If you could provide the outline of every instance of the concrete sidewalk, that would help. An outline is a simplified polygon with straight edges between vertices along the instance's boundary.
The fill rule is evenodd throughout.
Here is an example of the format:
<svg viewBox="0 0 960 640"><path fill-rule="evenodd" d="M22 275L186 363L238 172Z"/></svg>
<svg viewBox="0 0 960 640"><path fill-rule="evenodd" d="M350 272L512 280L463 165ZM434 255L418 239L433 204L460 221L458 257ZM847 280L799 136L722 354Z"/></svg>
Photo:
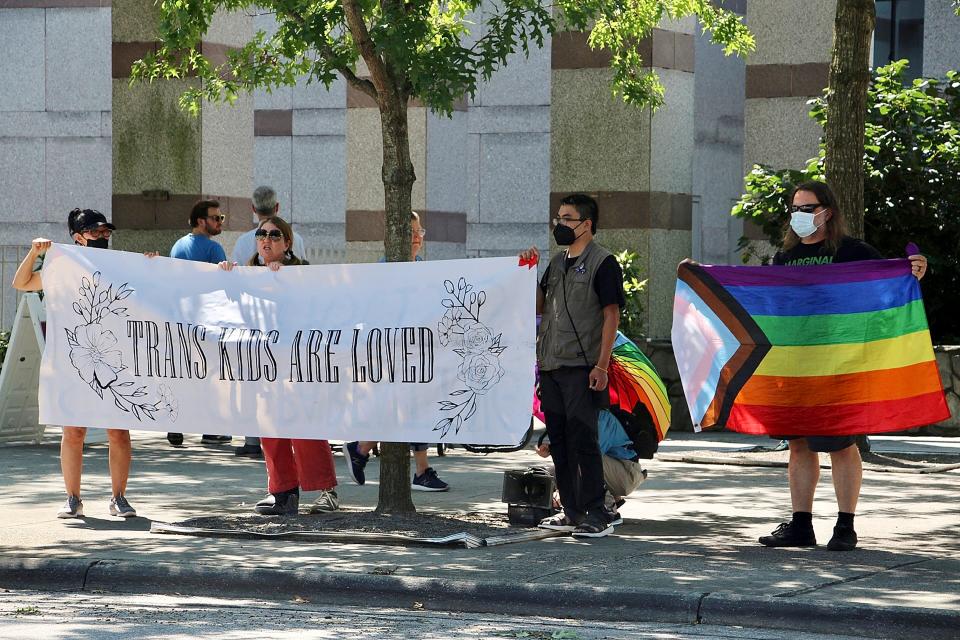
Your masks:
<svg viewBox="0 0 960 640"><path fill-rule="evenodd" d="M828 470L824 470L814 512L820 547L813 549L766 549L755 541L790 516L786 474L783 468L683 464L655 460L645 464L651 475L621 510L626 522L609 538L587 542L567 537L482 549L446 549L171 536L148 533L151 520L171 522L202 515L247 512L264 494L263 462L233 457L231 447L200 446L198 436L187 436L186 449L171 449L161 434L134 434L134 471L126 494L143 517L128 522L108 516L107 445L88 446L83 486L85 520L59 522L54 515L63 499L55 431L39 446L8 447L1 451L0 587L120 590L165 593L207 593L309 598L315 602L370 603L454 610L556 615L597 619L642 620L757 626L894 638L957 638L960 625L960 471L927 475L867 472L857 519L862 548L838 554L826 550L836 511ZM503 470L543 462L532 451L484 456L457 449L431 462L453 489L447 494L413 494L420 511L506 511L499 499ZM661 451L728 450L773 442L738 434L679 434L661 445ZM959 452L960 443L955 439L874 437L874 451ZM377 463L369 465L367 486L352 485L337 454L343 505L374 508L377 495Z"/></svg>

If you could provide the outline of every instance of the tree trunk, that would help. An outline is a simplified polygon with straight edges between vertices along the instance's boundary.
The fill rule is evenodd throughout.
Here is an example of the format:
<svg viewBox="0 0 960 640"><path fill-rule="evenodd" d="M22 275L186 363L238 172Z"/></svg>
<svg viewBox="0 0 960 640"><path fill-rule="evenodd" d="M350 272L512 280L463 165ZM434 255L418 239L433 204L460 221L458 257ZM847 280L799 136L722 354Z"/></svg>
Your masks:
<svg viewBox="0 0 960 640"><path fill-rule="evenodd" d="M414 168L410 156L406 97L402 95L386 95L382 93L378 97L381 119L383 147L382 179L384 187L386 223L385 244L385 254L388 262L410 261L411 238L412 188L416 178ZM410 451L408 443L381 443L380 477L377 513L416 513L411 496Z"/></svg>
<svg viewBox="0 0 960 640"><path fill-rule="evenodd" d="M870 80L870 63L871 41L875 23L875 0L838 0L834 31L834 41L830 66L825 131L825 168L826 180L837 196L840 213L846 221L851 235L858 238L863 238L864 198L864 179L863 166L867 93Z"/></svg>

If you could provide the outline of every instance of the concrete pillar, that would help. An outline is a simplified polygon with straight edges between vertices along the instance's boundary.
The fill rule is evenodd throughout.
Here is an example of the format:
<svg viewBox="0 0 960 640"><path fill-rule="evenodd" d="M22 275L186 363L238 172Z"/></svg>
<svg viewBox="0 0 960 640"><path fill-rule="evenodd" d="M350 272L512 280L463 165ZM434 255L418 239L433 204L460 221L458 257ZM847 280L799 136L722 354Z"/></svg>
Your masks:
<svg viewBox="0 0 960 640"><path fill-rule="evenodd" d="M237 235L252 227L250 204L253 170L253 97L241 96L232 106L204 104L198 118L181 111L176 100L186 88L198 82L194 77L129 86L130 64L151 49L156 38L157 10L152 0L114 0L112 16L113 134L113 202L114 222L123 232L117 234L116 247L131 250L158 250L166 254L176 239L189 231L188 216L193 203L202 198L218 199L227 218L223 233L215 239L222 244L229 256ZM223 61L229 48L242 46L252 35L252 19L241 12L216 16L202 44L203 53L215 61Z"/></svg>
<svg viewBox="0 0 960 640"><path fill-rule="evenodd" d="M610 93L609 55L588 49L585 33L569 32L558 34L553 40L551 118L551 201L548 215L554 216L560 199L571 192L582 191L597 197L600 208L598 241L612 250L630 250L639 253L642 268L649 280L645 305L647 336L655 338L669 337L676 264L691 253L692 197L692 171L694 140L694 20L662 24L644 44L643 56L658 73L665 88L665 103L656 114L627 105Z"/></svg>

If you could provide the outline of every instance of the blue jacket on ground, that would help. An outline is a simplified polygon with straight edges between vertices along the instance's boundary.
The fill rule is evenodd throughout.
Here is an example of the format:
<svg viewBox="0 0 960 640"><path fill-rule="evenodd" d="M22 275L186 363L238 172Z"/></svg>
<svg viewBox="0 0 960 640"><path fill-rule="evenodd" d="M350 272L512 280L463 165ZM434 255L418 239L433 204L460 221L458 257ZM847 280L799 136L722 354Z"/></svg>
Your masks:
<svg viewBox="0 0 960 640"><path fill-rule="evenodd" d="M623 460L634 460L637 455L634 450L632 441L629 437L616 417L608 410L601 410L599 414L598 428L600 454Z"/></svg>
<svg viewBox="0 0 960 640"><path fill-rule="evenodd" d="M194 261L216 264L227 259L223 247L218 243L203 235L190 233L176 241L170 252L170 257Z"/></svg>

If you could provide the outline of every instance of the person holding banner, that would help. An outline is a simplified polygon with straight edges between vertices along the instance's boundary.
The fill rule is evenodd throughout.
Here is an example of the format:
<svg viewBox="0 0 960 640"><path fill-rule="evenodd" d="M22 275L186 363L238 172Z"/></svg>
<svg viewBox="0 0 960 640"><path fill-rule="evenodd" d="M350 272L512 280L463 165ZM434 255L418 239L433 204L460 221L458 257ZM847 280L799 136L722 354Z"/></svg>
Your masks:
<svg viewBox="0 0 960 640"><path fill-rule="evenodd" d="M261 445L264 455L268 476L268 496L255 505L254 511L263 515L297 515L301 491L320 491L309 510L310 513L334 512L339 509L339 498L335 489L337 484L332 451L327 440L278 438L261 437ZM293 232L289 224L280 217L274 216L261 222L255 233L257 253L250 258L246 266L266 267L276 272L282 267L307 264L292 252ZM236 262L222 261L219 265L221 269L232 272Z"/></svg>
<svg viewBox="0 0 960 640"><path fill-rule="evenodd" d="M430 465L428 459L428 453L429 445L425 443L411 443L410 447L414 457L415 470L411 485L411 490L430 492L444 492L449 490L449 484L441 480L436 472ZM365 468L370 458L370 454L377 444L375 441L353 441L344 443L343 450L349 474L357 485L365 485ZM419 254L423 246L426 230L422 227L419 214L411 211L411 261L418 262L424 260ZM379 262L386 262L386 258L381 258Z"/></svg>
<svg viewBox="0 0 960 640"><path fill-rule="evenodd" d="M57 517L63 519L83 517L83 503L80 496L83 446L87 430L85 427L63 426L60 451L61 469L67 495L67 500L57 513ZM123 518L135 517L137 513L125 496L132 458L132 450L129 431L122 429L106 429L109 446L108 454L112 493L108 509L111 515ZM108 248L110 236L116 228L100 211L76 208L68 214L68 230L76 245L94 248ZM16 271L12 285L19 291L37 291L43 288L41 273L33 271L34 262L52 246L52 241L44 238L33 239L30 250ZM156 256L155 251L144 254L147 258Z"/></svg>
<svg viewBox="0 0 960 640"><path fill-rule="evenodd" d="M554 224L553 236L558 245L568 248L552 258L537 289L536 310L543 318L537 334L537 359L540 372L540 393L563 512L540 522L540 528L571 532L578 537L603 537L612 533L611 514L604 506L605 491L602 459L598 438L599 410L609 407L607 371L618 327L620 309L625 303L621 270L614 256L593 241L599 217L597 202L587 195L573 194L562 199ZM535 264L540 256L535 246L520 254L521 264Z"/></svg>
<svg viewBox="0 0 960 640"><path fill-rule="evenodd" d="M800 547L817 545L812 522L813 500L820 473L819 453L830 453L832 476L838 507L838 517L827 549L835 551L853 550L857 545L858 539L854 526L854 518L862 481L862 462L855 435L787 437L790 452L788 474L793 514L791 521L781 524L771 534L758 538L761 544L770 547ZM864 242L846 235L846 226L834 194L827 184L817 181L809 181L796 186L790 198L791 220L785 231L783 247L773 258L773 264L795 266L849 262L883 258L876 249ZM912 265L912 273L918 280L926 274L927 260L922 254L909 255ZM796 418L802 423L801 415Z"/></svg>

